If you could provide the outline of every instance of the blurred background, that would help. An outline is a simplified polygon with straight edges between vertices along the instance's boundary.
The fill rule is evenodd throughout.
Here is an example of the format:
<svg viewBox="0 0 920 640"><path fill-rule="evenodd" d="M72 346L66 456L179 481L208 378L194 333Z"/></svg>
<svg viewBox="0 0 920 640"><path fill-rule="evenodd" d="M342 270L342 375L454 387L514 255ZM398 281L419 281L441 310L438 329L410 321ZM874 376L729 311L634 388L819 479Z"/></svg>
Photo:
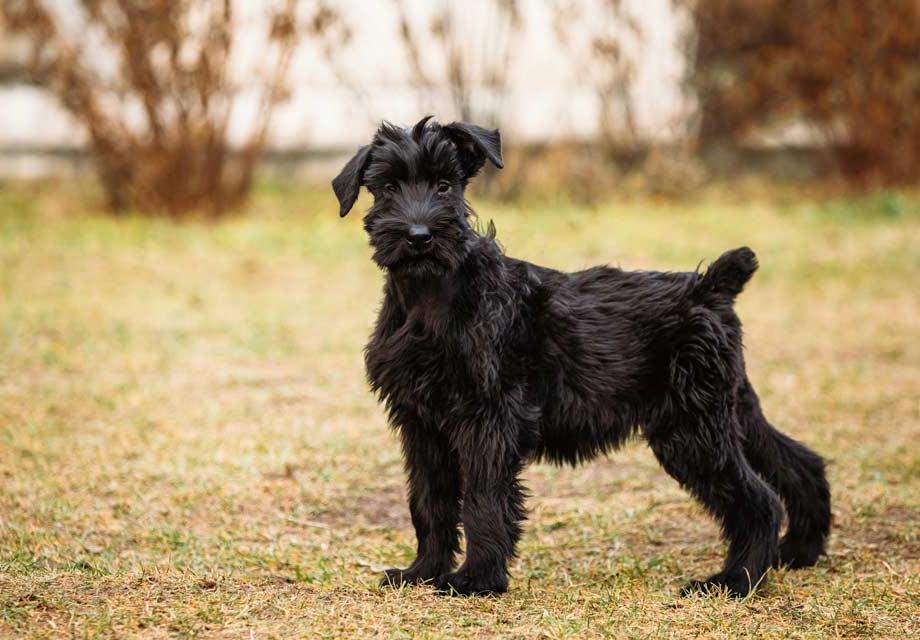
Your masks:
<svg viewBox="0 0 920 640"><path fill-rule="evenodd" d="M920 0L0 0L0 637L778 637L920 637L920 60ZM410 562L416 544L407 512L399 444L365 382L362 349L373 323L382 283L360 224L367 194L343 221L328 182L384 119L408 125L428 114L502 129L506 168L479 176L468 195L483 224L493 219L508 254L568 271L606 262L632 269L690 270L739 245L754 247L762 266L736 304L745 325L747 367L772 423L828 457L835 520L828 556L807 572L773 571L763 595L740 603L675 597L681 583L713 573L723 554L716 525L664 472L641 442L578 470L536 466L525 472L533 496L509 595L501 599L441 600L425 589L385 592L375 588L381 569Z"/></svg>
<svg viewBox="0 0 920 640"><path fill-rule="evenodd" d="M189 0L182 2L94 0L4 0L0 30L0 176L32 178L95 171L109 207L180 216L193 211L215 215L240 207L257 175L271 174L298 181L325 181L345 152L366 141L382 118L409 124L428 113L500 128L510 150L527 156L483 187L492 197L513 198L525 190L568 191L576 198L592 199L624 186L669 194L691 191L711 179L754 171L788 182L833 178L862 188L915 182L920 174L920 110L918 106L920 11L915 1L649 0L525 0L324 2L320 0Z"/></svg>

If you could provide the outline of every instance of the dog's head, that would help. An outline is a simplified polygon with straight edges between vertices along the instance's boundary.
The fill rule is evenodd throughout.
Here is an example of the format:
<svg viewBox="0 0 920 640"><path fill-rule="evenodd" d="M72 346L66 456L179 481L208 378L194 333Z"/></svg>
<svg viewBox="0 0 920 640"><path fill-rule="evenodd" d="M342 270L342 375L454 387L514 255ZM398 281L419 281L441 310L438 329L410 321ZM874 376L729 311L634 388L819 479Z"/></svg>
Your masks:
<svg viewBox="0 0 920 640"><path fill-rule="evenodd" d="M398 274L438 277L457 269L462 263L476 234L469 220L471 212L463 196L466 186L488 160L498 167L502 167L500 132L465 123L438 124L428 116L409 129L383 123L376 133L371 144L361 147L331 184L340 203L340 216L346 216L356 201L361 186L366 186L375 198L364 219L364 226L374 250L373 259L380 267Z"/></svg>

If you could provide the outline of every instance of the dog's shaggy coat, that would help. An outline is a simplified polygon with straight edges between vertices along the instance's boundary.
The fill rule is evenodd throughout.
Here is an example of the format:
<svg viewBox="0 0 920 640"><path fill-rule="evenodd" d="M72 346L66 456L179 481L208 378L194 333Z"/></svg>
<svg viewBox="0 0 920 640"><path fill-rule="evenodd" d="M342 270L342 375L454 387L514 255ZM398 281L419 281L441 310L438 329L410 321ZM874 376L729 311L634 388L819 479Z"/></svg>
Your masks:
<svg viewBox="0 0 920 640"><path fill-rule="evenodd" d="M830 497L822 458L774 428L765 418L745 370L740 323L732 304L758 266L753 252L746 247L726 252L702 273L629 272L604 266L568 274L505 256L491 229L482 234L472 223L463 188L488 160L502 167L499 132L461 122L442 126L426 118L408 130L384 123L370 145L361 148L332 183L344 217L352 207L363 184L375 199L364 220L376 263L386 272L384 300L365 355L368 375L402 441L409 482L409 507L418 542L416 559L408 568L387 570L383 584L427 583L447 593L482 594L506 592L508 560L514 555L525 513L520 471L531 460L576 464L614 450L635 434L644 438L664 469L697 498L720 523L729 548L722 570L705 580L690 582L688 590L721 587L734 596L749 593L772 565L811 566L824 551L830 524ZM455 571L461 522L466 538L466 561ZM789 529L779 538L785 505Z"/></svg>

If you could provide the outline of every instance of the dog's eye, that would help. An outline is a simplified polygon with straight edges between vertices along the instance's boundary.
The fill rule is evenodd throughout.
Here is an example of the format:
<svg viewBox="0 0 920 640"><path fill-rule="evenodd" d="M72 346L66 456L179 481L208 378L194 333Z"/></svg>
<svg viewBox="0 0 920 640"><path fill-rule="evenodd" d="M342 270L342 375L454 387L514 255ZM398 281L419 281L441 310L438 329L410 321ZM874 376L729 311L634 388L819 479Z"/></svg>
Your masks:
<svg viewBox="0 0 920 640"><path fill-rule="evenodd" d="M396 185L392 183L388 183L384 185L384 189L389 192L392 193L396 193L397 189Z"/></svg>
<svg viewBox="0 0 920 640"><path fill-rule="evenodd" d="M437 190L438 194L446 194L450 192L452 187L449 182L445 180L438 181Z"/></svg>

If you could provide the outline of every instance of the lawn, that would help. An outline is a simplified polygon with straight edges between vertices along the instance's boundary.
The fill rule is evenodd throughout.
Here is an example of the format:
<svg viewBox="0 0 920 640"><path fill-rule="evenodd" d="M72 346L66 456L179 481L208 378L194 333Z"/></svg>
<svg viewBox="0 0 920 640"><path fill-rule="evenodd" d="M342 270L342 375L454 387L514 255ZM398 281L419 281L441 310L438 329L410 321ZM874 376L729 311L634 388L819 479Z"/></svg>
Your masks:
<svg viewBox="0 0 920 640"><path fill-rule="evenodd" d="M508 595L491 600L436 597L429 589L379 590L379 571L411 560L414 538L406 509L398 443L365 383L361 350L376 311L381 283L356 214L340 221L327 191L262 186L245 215L217 224L106 217L81 207L81 191L8 185L0 188L0 637L498 637L920 637L920 198L888 193L853 200L706 194L684 203L623 198L586 208L551 201L524 206L479 203L481 218L494 220L508 253L570 270L605 261L631 268L691 269L728 248L748 243L763 265L739 300L751 376L774 423L827 456L836 518L828 555L813 570L771 572L769 586L744 601L677 596L682 582L717 570L723 551L715 525L659 467L641 442L578 470L537 465L526 472L534 497Z"/></svg>

